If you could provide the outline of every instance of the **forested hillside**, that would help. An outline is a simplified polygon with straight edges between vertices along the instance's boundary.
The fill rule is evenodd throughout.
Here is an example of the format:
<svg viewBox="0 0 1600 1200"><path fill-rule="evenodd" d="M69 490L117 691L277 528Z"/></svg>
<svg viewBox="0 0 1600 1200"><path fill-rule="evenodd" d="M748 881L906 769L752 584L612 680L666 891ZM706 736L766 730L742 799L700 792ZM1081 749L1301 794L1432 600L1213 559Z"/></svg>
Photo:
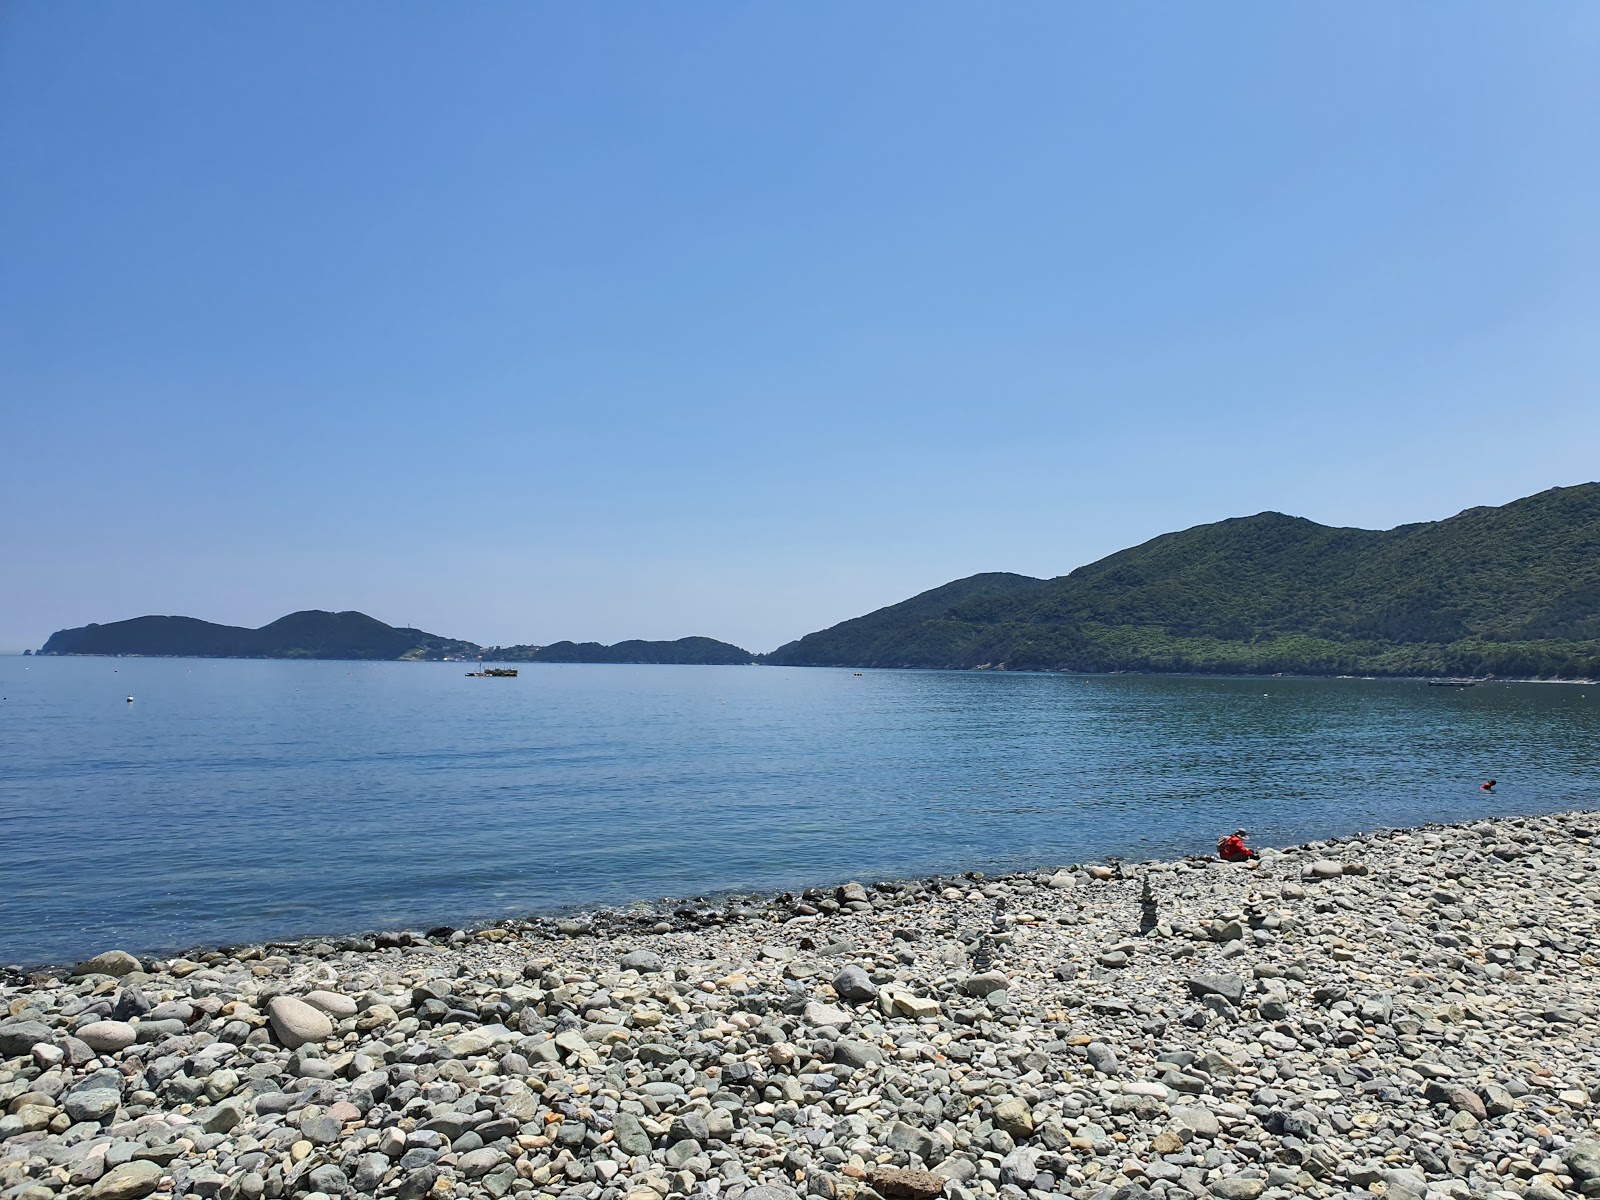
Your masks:
<svg viewBox="0 0 1600 1200"><path fill-rule="evenodd" d="M1448 519L1377 531L1331 527L1269 511L1164 535L1048 581L1001 573L973 576L792 642L768 657L773 664L806 665L1268 673L1455 674L1569 677L1600 676L1600 483L1548 490L1500 507L1470 509Z"/></svg>
<svg viewBox="0 0 1600 1200"><path fill-rule="evenodd" d="M669 641L628 640L611 645L593 642L581 643L563 641L544 646L516 646L497 649L491 653L497 661L517 661L563 663L596 663L674 665L739 665L755 662L758 656L739 647L707 637L688 637Z"/></svg>

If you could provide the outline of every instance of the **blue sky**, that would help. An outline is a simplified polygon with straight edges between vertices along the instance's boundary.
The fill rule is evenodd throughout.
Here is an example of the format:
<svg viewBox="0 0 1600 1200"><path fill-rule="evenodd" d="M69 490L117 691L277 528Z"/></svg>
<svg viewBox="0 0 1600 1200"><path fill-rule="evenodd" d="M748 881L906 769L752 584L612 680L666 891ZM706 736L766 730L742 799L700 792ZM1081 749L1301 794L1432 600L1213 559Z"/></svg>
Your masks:
<svg viewBox="0 0 1600 1200"><path fill-rule="evenodd" d="M57 627L163 611L256 625L299 607L347 608L485 642L712 635L758 649L984 569L1053 575L1172 528L1273 508L1335 524L1389 527L1600 475L1600 8L1588 3L1192 5L874 3L66 5L24 0L0 9L0 647L36 646Z"/></svg>

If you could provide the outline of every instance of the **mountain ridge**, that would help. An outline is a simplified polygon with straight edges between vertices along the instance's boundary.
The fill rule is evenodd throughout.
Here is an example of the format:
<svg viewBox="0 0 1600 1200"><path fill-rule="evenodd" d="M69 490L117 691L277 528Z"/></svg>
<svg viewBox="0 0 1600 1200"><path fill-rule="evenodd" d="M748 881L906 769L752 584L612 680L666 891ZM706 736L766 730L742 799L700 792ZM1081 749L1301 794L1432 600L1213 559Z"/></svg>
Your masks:
<svg viewBox="0 0 1600 1200"><path fill-rule="evenodd" d="M1500 506L1476 506L1439 521L1412 523L1381 531L1334 527L1270 510L1166 533L1048 580L991 572L957 581L788 643L765 658L773 664L1028 670L1421 675L1452 674L1587 677L1600 675L1600 483L1550 489Z"/></svg>
<svg viewBox="0 0 1600 1200"><path fill-rule="evenodd" d="M38 652L40 656L93 655L167 657L280 658L437 661L475 656L479 648L473 643L443 637L410 627L394 627L357 611L332 612L312 609L289 614L256 629L218 624L186 616L150 616L56 631Z"/></svg>
<svg viewBox="0 0 1600 1200"><path fill-rule="evenodd" d="M499 657L508 661L725 664L808 666L1264 674L1485 675L1564 678L1600 677L1600 482L1553 488L1498 506L1475 506L1441 520L1374 530L1330 526L1272 510L1164 533L1047 580L1002 571L973 574L797 639L764 656L709 638L491 647L386 624L362 613L303 610L254 630L175 616L153 616L56 632L40 655L80 654L429 660Z"/></svg>
<svg viewBox="0 0 1600 1200"><path fill-rule="evenodd" d="M463 661L489 657L498 661L595 662L714 665L755 662L757 656L738 647L700 636L668 641L629 641L613 644L559 642L548 646L485 647L466 640L446 638L409 627L394 627L356 611L304 610L284 616L257 629L217 624L186 616L150 616L56 631L38 652L38 656L121 656L400 661Z"/></svg>

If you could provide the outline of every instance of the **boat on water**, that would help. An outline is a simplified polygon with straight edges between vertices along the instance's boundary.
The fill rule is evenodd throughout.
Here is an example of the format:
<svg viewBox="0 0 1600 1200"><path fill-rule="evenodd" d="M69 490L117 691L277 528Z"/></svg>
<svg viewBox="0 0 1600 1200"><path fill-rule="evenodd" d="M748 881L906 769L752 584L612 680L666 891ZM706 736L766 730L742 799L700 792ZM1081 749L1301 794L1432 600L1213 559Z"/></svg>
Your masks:
<svg viewBox="0 0 1600 1200"><path fill-rule="evenodd" d="M1477 686L1477 680L1460 680L1450 679L1448 680L1431 680L1427 681L1429 687L1442 687L1465 688Z"/></svg>
<svg viewBox="0 0 1600 1200"><path fill-rule="evenodd" d="M466 677L481 678L513 678L518 677L518 669L512 668L484 668L480 662L478 671L466 673Z"/></svg>

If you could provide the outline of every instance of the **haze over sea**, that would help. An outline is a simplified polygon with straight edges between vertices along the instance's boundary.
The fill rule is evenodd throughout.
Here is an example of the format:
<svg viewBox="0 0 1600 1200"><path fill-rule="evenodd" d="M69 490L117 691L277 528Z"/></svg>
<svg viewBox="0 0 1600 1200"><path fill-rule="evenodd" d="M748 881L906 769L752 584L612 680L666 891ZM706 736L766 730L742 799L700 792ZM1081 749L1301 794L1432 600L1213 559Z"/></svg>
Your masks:
<svg viewBox="0 0 1600 1200"><path fill-rule="evenodd" d="M1001 871L1122 855L1134 859L1208 851L1218 835L1242 824L1264 845L1388 826L1594 806L1600 793L1600 687L1494 684L1461 691L1405 681L1049 675L731 667L535 666L514 680L465 679L463 664L5 657L0 670L0 844L7 848L0 898L0 962L65 961L113 946L141 951L304 935L459 923L561 908L968 870ZM1497 796L1478 791L1487 776L1500 779Z"/></svg>

